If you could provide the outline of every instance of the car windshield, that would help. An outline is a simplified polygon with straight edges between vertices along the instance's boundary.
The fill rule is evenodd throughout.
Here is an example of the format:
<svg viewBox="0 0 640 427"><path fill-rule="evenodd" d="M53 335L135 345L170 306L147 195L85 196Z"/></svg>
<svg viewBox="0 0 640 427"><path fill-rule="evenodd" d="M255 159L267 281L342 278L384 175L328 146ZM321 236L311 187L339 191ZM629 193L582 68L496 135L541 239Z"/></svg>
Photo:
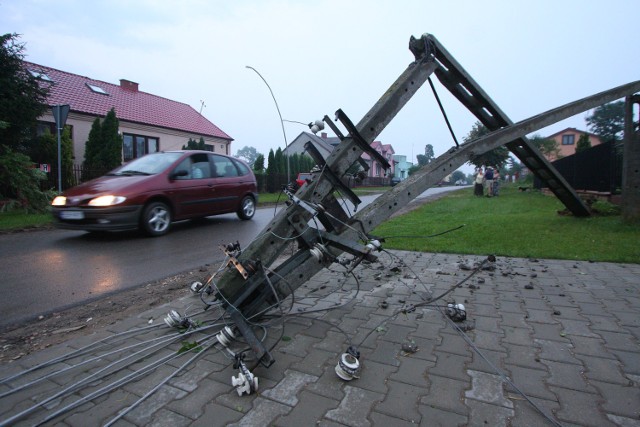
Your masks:
<svg viewBox="0 0 640 427"><path fill-rule="evenodd" d="M161 152L147 155L136 159L120 167L109 173L109 175L151 175L159 173L165 170L174 163L177 159L181 157L183 153L173 152Z"/></svg>

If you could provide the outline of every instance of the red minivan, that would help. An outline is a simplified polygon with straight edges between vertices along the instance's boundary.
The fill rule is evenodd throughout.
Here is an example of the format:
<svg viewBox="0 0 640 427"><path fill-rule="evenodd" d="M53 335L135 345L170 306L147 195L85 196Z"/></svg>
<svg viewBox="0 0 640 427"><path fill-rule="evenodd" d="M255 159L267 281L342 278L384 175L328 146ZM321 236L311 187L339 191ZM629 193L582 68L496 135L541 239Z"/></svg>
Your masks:
<svg viewBox="0 0 640 427"><path fill-rule="evenodd" d="M250 168L244 162L232 157L205 151L190 150L158 152L141 157L123 165L103 176L67 190L52 201L52 211L57 228L93 231L114 231L140 228L151 236L159 236L167 233L173 221L205 217L212 215L236 212L241 220L250 220L255 212L258 197L256 179Z"/></svg>

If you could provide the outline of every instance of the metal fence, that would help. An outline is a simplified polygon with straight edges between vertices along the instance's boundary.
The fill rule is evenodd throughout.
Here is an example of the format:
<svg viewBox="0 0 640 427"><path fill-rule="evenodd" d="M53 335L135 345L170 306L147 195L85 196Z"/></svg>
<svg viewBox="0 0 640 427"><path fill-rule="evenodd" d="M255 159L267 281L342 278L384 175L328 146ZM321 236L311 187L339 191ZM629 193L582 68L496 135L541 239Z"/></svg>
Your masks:
<svg viewBox="0 0 640 427"><path fill-rule="evenodd" d="M68 169L63 168L61 176L62 190L65 190L86 181L106 174L108 170L89 169L84 167L83 165L74 165ZM58 175L57 166L52 165L51 170L46 174L46 178L40 182L40 188L44 191L53 189L58 190Z"/></svg>
<svg viewBox="0 0 640 427"><path fill-rule="evenodd" d="M576 191L591 191L604 192L612 194L620 194L622 185L622 144L618 142L607 142L590 148L584 151L557 160L551 163ZM536 177L534 181L535 188L541 188L545 185Z"/></svg>

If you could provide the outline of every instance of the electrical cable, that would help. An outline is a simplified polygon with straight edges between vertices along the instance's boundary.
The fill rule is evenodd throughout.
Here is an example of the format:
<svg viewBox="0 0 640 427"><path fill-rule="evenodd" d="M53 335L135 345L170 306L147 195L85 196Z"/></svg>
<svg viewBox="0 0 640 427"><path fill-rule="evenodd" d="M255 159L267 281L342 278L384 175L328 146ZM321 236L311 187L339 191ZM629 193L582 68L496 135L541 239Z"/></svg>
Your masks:
<svg viewBox="0 0 640 427"><path fill-rule="evenodd" d="M298 313L294 313L288 314L285 316L294 317L298 317L298 316L302 317L306 314L310 314L324 312L344 307L351 303L357 296L360 290L360 283L356 275L351 272L356 281L357 286L356 291L352 297L347 302L337 305L331 307L327 307L319 309L314 309L304 310ZM271 317L276 315L266 315L267 317Z"/></svg>
<svg viewBox="0 0 640 427"><path fill-rule="evenodd" d="M469 346L501 377L503 381L504 381L512 387L543 416L556 427L563 427L560 423L550 416L526 394L500 369L491 362L459 326L443 313L440 307L438 305L438 309L449 323L458 333Z"/></svg>
<svg viewBox="0 0 640 427"><path fill-rule="evenodd" d="M278 197L274 206L274 210L273 217L275 217L277 213L278 206L280 201L280 198L282 194L285 194L283 190L282 190L278 193Z"/></svg>
<svg viewBox="0 0 640 427"><path fill-rule="evenodd" d="M262 267L265 278L270 287L277 302L277 305L280 310L282 318L282 331L280 337L275 342L269 350L269 351L273 351L275 347L282 339L284 335L285 327L285 318L279 296L270 280L266 270Z"/></svg>
<svg viewBox="0 0 640 427"><path fill-rule="evenodd" d="M391 320L399 315L403 311L400 309L395 309L397 310L393 313L387 316L367 333L360 342L357 346L357 348L361 347L371 334L376 331L385 323Z"/></svg>
<svg viewBox="0 0 640 427"><path fill-rule="evenodd" d="M98 356L70 365L63 369L54 371L44 376L23 384L19 386L8 390L0 394L0 398L2 398L32 386L44 380L64 373L85 365L122 352L133 349L140 346L145 346L156 340L161 340L161 343L167 342L181 334L178 332L169 336L156 337L154 339L136 343L123 348L110 351L102 355Z"/></svg>
<svg viewBox="0 0 640 427"><path fill-rule="evenodd" d="M490 261L489 257L484 260L468 275L460 281L456 283L452 286L446 291L436 297L422 303L419 303L414 306L418 307L426 305L429 305L443 298L450 293L461 286L483 268L486 263ZM420 280L417 275L418 280Z"/></svg>
<svg viewBox="0 0 640 427"><path fill-rule="evenodd" d="M385 239L385 240L389 239L400 238L431 238L436 237L455 231L464 227L465 227L465 224L437 233L425 236L409 235L400 235L384 236L379 238L381 239Z"/></svg>
<svg viewBox="0 0 640 427"><path fill-rule="evenodd" d="M311 228L308 224L307 227L301 232L297 236L287 237L283 237L276 234L271 230L268 232L271 234L275 237L279 239L284 241L295 240L304 235L309 228Z"/></svg>
<svg viewBox="0 0 640 427"><path fill-rule="evenodd" d="M364 227L361 221L359 219L358 221L363 229L363 231L358 230L353 227L349 224L346 223L342 221L338 218L328 212L325 211L325 215L326 214L331 218L350 229L359 235L363 241L367 241L371 238L364 231ZM351 220L354 217L350 217Z"/></svg>
<svg viewBox="0 0 640 427"><path fill-rule="evenodd" d="M37 403L6 420L0 422L0 426L10 424L19 419L31 413L40 407L48 403L57 398L62 397L78 389L78 387L83 385L96 378L100 374L106 372L111 368L127 360L140 355L143 355L134 361L138 361L147 358L151 354L155 353L157 350L151 351L152 349L168 342L175 341L176 336L173 335L168 337L159 337L165 339L153 345L142 349L115 361L100 369L79 381L38 402ZM185 336L195 332L188 332L178 335ZM141 344L136 344L128 347L134 347ZM150 353L145 356L144 353ZM200 330L210 328L207 327Z"/></svg>
<svg viewBox="0 0 640 427"><path fill-rule="evenodd" d="M107 341L116 338L120 338L125 335L131 334L135 332L141 332L163 326L162 324L158 324L134 329L132 330L121 332L99 340L75 350L71 352L44 362L10 376L4 378L0 380L0 384L3 384L23 376L27 374L61 362L63 362L69 359L80 356L86 353L90 350L95 350L96 345L99 348L107 344Z"/></svg>
<svg viewBox="0 0 640 427"><path fill-rule="evenodd" d="M486 361L491 368L507 383L511 386L545 418L556 427L562 427L560 423L550 416L538 405L531 399L518 387L512 381L504 372L493 364L472 341L464 331L443 312L441 306L435 305L436 308L449 324L453 326L454 328L463 339L482 359ZM429 301L427 305L429 305L453 290L463 283L479 270L477 267L470 275L461 282L436 298ZM406 267L415 275L418 280L426 289L426 285L422 281L418 275L408 266ZM490 259L486 258L483 263Z"/></svg>
<svg viewBox="0 0 640 427"><path fill-rule="evenodd" d="M164 356L160 359L140 369L135 371L130 374L88 394L47 416L44 420L40 421L37 425L41 425L66 412L78 406L83 403L90 401L99 397L138 378L151 372L170 361L183 356L183 355L196 350L198 346L195 347L184 352L177 352ZM208 340L215 336L215 334L206 337L201 340L202 341ZM217 343L217 341L213 340L213 344ZM199 343L201 346L202 342Z"/></svg>
<svg viewBox="0 0 640 427"><path fill-rule="evenodd" d="M178 368L158 384L146 393L135 402L125 409L119 412L117 416L108 421L103 427L109 427L113 425L125 415L134 409L169 381L181 372L194 361L201 356L204 352L218 343L218 340L213 339L207 344L200 344L201 349L196 351L196 353ZM195 351L192 349L188 351Z"/></svg>
<svg viewBox="0 0 640 427"><path fill-rule="evenodd" d="M156 341L160 341L160 345L184 334L177 332L166 337L166 335L143 341L114 350L110 351L101 355L90 358L77 363L72 364L60 370L57 370L16 387L5 391L0 394L0 398L7 396L34 385L44 380L64 373L88 364L125 351L134 349L141 346L146 346ZM80 355L76 355L64 360L69 360ZM156 325L160 327L165 325ZM144 330L149 328L140 328Z"/></svg>

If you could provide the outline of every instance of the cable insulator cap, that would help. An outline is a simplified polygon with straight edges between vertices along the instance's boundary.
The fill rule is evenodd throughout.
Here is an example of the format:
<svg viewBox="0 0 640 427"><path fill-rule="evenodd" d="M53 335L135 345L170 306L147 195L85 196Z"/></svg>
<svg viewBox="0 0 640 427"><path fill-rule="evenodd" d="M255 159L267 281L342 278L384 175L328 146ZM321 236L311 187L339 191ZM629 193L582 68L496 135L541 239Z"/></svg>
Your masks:
<svg viewBox="0 0 640 427"><path fill-rule="evenodd" d="M339 378L348 381L359 378L359 374L361 369L359 360L353 355L349 353L343 353L338 363L335 368L335 371Z"/></svg>

